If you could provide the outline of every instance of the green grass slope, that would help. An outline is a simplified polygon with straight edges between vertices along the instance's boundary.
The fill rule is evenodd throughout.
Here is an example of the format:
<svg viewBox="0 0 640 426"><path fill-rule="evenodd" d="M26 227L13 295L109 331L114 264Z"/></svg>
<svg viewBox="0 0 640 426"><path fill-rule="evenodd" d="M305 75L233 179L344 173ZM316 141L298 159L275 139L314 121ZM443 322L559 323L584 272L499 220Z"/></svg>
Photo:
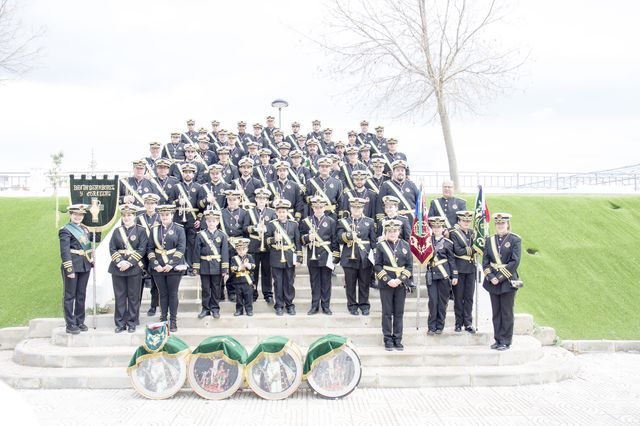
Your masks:
<svg viewBox="0 0 640 426"><path fill-rule="evenodd" d="M622 196L531 196L487 194L490 212L507 211L513 213L513 231L523 237L523 258L519 269L526 288L520 290L516 302L516 311L532 313L537 323L554 327L562 338L589 339L640 339L640 310L635 307L640 297L640 197ZM0 198L0 327L25 324L33 317L61 316L62 286L57 231L54 225L54 198ZM472 206L474 195L464 196ZM537 252L530 255L526 249ZM67 220L64 213L60 220Z"/></svg>

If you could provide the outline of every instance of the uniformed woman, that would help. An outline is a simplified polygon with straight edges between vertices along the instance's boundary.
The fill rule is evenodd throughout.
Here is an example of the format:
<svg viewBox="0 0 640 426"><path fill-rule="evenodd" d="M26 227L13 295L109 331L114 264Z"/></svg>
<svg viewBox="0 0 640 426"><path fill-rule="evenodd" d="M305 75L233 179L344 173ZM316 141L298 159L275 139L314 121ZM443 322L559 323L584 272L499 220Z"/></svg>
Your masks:
<svg viewBox="0 0 640 426"><path fill-rule="evenodd" d="M378 280L382 305L382 327L385 348L388 352L394 349L402 351L404 348L402 344L404 308L407 290L411 285L412 277L413 257L411 253L409 243L399 238L402 221L393 219L383 222L385 239L376 245L374 271Z"/></svg>
<svg viewBox="0 0 640 426"><path fill-rule="evenodd" d="M512 342L514 319L513 307L517 288L512 281L518 281L517 270L521 256L521 237L511 232L510 222L511 214L507 213L495 213L494 218L496 233L486 240L483 261L483 268L485 276L483 286L490 294L495 343L490 347L501 351L509 349Z"/></svg>
<svg viewBox="0 0 640 426"><path fill-rule="evenodd" d="M455 260L452 241L443 236L445 221L444 217L438 216L428 217L429 223L433 232L432 239L433 255L427 266L426 279L429 299L428 304L429 309L428 326L428 335L441 334L445 325L446 311L452 285L457 285L458 277L458 273Z"/></svg>
<svg viewBox="0 0 640 426"><path fill-rule="evenodd" d="M66 333L77 334L88 329L84 323L85 315L85 309L86 287L93 264L89 231L82 223L88 205L76 204L68 207L71 221L59 230L60 252L62 263L62 273L64 284L64 291L63 306L66 325Z"/></svg>
<svg viewBox="0 0 640 426"><path fill-rule="evenodd" d="M167 321L167 317L170 312L170 331L177 332L178 289L183 273L187 268L184 258L186 243L185 231L183 226L173 222L173 215L176 208L174 205L163 205L158 207L161 223L154 226L148 244L148 256L150 263L151 274L154 278L160 294L161 321Z"/></svg>
<svg viewBox="0 0 640 426"><path fill-rule="evenodd" d="M129 333L135 332L140 305L143 265L142 260L146 253L148 240L147 234L144 228L136 223L136 216L138 208L130 204L125 204L120 206L122 225L115 230L109 244L111 260L108 270L112 277L115 300L114 322L116 327L114 332L119 333L127 329Z"/></svg>

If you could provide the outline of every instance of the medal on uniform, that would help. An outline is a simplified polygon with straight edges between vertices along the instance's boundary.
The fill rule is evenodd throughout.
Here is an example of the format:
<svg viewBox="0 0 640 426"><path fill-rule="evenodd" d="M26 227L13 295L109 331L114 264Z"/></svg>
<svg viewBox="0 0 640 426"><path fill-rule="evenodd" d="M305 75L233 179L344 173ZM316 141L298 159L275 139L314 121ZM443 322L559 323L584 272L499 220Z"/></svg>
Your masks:
<svg viewBox="0 0 640 426"><path fill-rule="evenodd" d="M130 238L131 241L135 241L136 239L136 235L131 235Z"/></svg>
<svg viewBox="0 0 640 426"><path fill-rule="evenodd" d="M457 204L453 204L452 207L453 209L457 209L458 208Z"/></svg>
<svg viewBox="0 0 640 426"><path fill-rule="evenodd" d="M328 225L326 222L321 225L325 228L329 226Z"/></svg>
<svg viewBox="0 0 640 426"><path fill-rule="evenodd" d="M145 187L144 190L144 192L148 192L149 190L149 189Z"/></svg>
<svg viewBox="0 0 640 426"><path fill-rule="evenodd" d="M174 233L174 231L173 230L169 230L168 233L168 235L173 235Z"/></svg>
<svg viewBox="0 0 640 426"><path fill-rule="evenodd" d="M505 248L509 248L511 244L509 243L511 242L507 242L504 244Z"/></svg>
<svg viewBox="0 0 640 426"><path fill-rule="evenodd" d="M220 243L221 242L221 238L219 237L218 237L215 239L216 243Z"/></svg>
<svg viewBox="0 0 640 426"><path fill-rule="evenodd" d="M405 188L405 192L409 193L410 192L411 192L409 188Z"/></svg>
<svg viewBox="0 0 640 426"><path fill-rule="evenodd" d="M330 186L328 187L333 189L334 188L334 184L332 183L331 183L328 185Z"/></svg>
<svg viewBox="0 0 640 426"><path fill-rule="evenodd" d="M195 188L191 188L191 191L195 193L196 192L196 188L194 187Z"/></svg>
<svg viewBox="0 0 640 426"><path fill-rule="evenodd" d="M403 254L407 255L408 253L406 249L404 247L402 250Z"/></svg>
<svg viewBox="0 0 640 426"><path fill-rule="evenodd" d="M169 184L167 186L169 189L173 187L171 186L173 185Z"/></svg>

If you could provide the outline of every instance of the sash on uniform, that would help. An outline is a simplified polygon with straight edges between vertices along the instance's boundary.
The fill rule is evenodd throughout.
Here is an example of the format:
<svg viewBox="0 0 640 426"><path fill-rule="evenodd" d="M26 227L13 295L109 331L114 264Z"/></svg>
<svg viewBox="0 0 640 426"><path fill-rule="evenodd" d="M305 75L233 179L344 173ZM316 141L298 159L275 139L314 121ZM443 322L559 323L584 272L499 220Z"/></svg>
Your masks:
<svg viewBox="0 0 640 426"><path fill-rule="evenodd" d="M269 186L267 181L263 171L262 170L262 165L258 165L257 169L256 169L260 178L260 179L265 187Z"/></svg>
<svg viewBox="0 0 640 426"><path fill-rule="evenodd" d="M412 206L406 199L403 194L401 190L399 190L393 182L394 181L388 181L391 188L395 193L396 195L405 206L405 210L399 211L399 213L403 213L409 211L407 212L412 213L415 211L413 210L415 206Z"/></svg>
<svg viewBox="0 0 640 426"><path fill-rule="evenodd" d="M491 263L491 267L492 267L502 273L506 278L510 279L512 275L507 269L505 264L503 264L500 254L497 248L496 239L494 234L490 238L490 242L492 250L496 259L496 263Z"/></svg>
<svg viewBox="0 0 640 426"><path fill-rule="evenodd" d="M444 212L442 207L439 201L439 199L434 199L434 203L438 212L440 215L440 216L444 218L445 224L447 228L451 228L451 225L447 217Z"/></svg>
<svg viewBox="0 0 640 426"><path fill-rule="evenodd" d="M306 187L302 184L298 175L292 168L289 168L289 173L293 178L293 179L298 185L303 193L306 192Z"/></svg>
<svg viewBox="0 0 640 426"><path fill-rule="evenodd" d="M328 254L331 259L332 255L332 252L329 246L330 242L326 242L318 235L317 230L315 233L314 231L316 242L315 246L324 248L325 250ZM308 217L303 220L308 224L310 230L313 228L313 225L309 217Z"/></svg>
<svg viewBox="0 0 640 426"><path fill-rule="evenodd" d="M315 179L313 179L309 180L316 190L316 195L320 195L328 204L325 208L325 212L327 210L333 213L335 210L336 206L331 203L331 201L326 194L320 187L318 183L317 183Z"/></svg>
<svg viewBox="0 0 640 426"><path fill-rule="evenodd" d="M279 152L277 148L272 144L275 142L272 142L266 129L262 131L268 144L274 155L278 155Z"/></svg>
<svg viewBox="0 0 640 426"><path fill-rule="evenodd" d="M181 194L185 200L190 212L195 220L197 220L197 216L191 203L190 199L187 195L182 185L181 184L177 185L177 186Z"/></svg>
<svg viewBox="0 0 640 426"><path fill-rule="evenodd" d="M343 164L342 166L342 170L344 174L350 189L354 189L355 187L353 183L349 173L348 174L348 169L347 164Z"/></svg>
<svg viewBox="0 0 640 426"><path fill-rule="evenodd" d="M376 185L371 178L367 178L367 182L370 186L372 191L376 193L377 194L379 193L379 189Z"/></svg>
<svg viewBox="0 0 640 426"><path fill-rule="evenodd" d="M207 185L205 184L203 187L208 197L212 197L213 199L213 203L216 208L216 210L221 210L220 206L217 201L217 199L214 193L208 189Z"/></svg>
<svg viewBox="0 0 640 426"><path fill-rule="evenodd" d="M238 272L235 273L236 277L245 277L247 280L249 285L253 285L253 282L251 278L251 274L250 271L246 270L244 271L240 271L239 268L242 267L242 263L239 255L233 257L238 265Z"/></svg>
<svg viewBox="0 0 640 426"><path fill-rule="evenodd" d="M382 241L381 247L389 259L390 263L391 263L391 267L383 266L383 270L388 270L395 273L397 278L399 279L401 274L405 272L409 274L408 277L412 276L406 268L398 266L396 257L391 250L386 241Z"/></svg>
<svg viewBox="0 0 640 426"><path fill-rule="evenodd" d="M63 228L67 229L81 245L84 250L88 250L91 248L91 244L85 234L84 230L79 226L73 223L69 222Z"/></svg>
<svg viewBox="0 0 640 426"><path fill-rule="evenodd" d="M200 232L205 242L209 247L211 250L213 254L213 259L216 260L220 261L221 259L220 254L217 248L212 242L209 238L206 233L206 230L204 230Z"/></svg>
<svg viewBox="0 0 640 426"><path fill-rule="evenodd" d="M251 206L251 203L244 189L240 183L240 178L234 180L234 184L235 183L237 188L241 193L242 199L241 203L240 203L243 208L246 209Z"/></svg>
<svg viewBox="0 0 640 426"><path fill-rule="evenodd" d="M134 198L138 201L144 206L144 202L140 195L129 183L127 178L120 178L120 180L123 184L129 193L134 196ZM128 195L130 194L125 194Z"/></svg>

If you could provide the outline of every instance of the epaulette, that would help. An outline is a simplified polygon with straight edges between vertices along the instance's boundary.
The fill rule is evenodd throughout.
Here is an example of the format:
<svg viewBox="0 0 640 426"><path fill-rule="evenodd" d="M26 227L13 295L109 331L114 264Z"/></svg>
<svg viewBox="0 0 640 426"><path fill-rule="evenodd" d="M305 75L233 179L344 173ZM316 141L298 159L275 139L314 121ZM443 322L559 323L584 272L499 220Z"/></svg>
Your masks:
<svg viewBox="0 0 640 426"><path fill-rule="evenodd" d="M182 228L184 228L184 225L183 225L179 223L173 222L174 224Z"/></svg>
<svg viewBox="0 0 640 426"><path fill-rule="evenodd" d="M517 234L516 234L512 232L510 232L510 234L516 237L521 240L522 240L522 237Z"/></svg>
<svg viewBox="0 0 640 426"><path fill-rule="evenodd" d="M452 245L453 243L453 241L448 238L444 237L443 238L444 240L450 242Z"/></svg>

